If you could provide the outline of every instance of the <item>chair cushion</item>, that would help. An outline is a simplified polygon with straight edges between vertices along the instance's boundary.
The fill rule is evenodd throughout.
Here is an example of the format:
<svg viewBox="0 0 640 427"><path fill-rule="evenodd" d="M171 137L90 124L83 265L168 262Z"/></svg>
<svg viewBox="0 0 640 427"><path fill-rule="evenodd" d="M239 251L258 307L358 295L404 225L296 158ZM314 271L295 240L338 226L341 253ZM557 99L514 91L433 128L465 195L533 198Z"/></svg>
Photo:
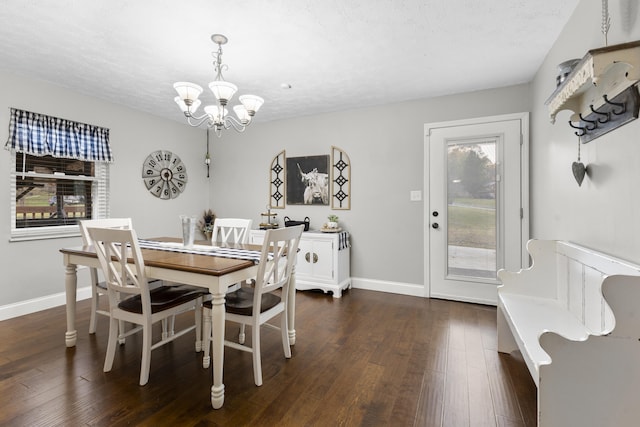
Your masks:
<svg viewBox="0 0 640 427"><path fill-rule="evenodd" d="M225 295L225 308L227 312L245 316L251 316L253 312L253 304L254 292L253 288L244 288L244 287ZM281 298L273 293L262 294L260 312L264 312L272 308L281 302ZM211 301L204 301L203 306L210 309L212 305Z"/></svg>
<svg viewBox="0 0 640 427"><path fill-rule="evenodd" d="M151 310L153 314L182 304L189 301L194 300L206 294L207 290L203 288L200 289L186 286L162 286L150 291L151 303ZM142 314L142 304L140 295L135 296L124 300L119 303L118 307L126 311Z"/></svg>

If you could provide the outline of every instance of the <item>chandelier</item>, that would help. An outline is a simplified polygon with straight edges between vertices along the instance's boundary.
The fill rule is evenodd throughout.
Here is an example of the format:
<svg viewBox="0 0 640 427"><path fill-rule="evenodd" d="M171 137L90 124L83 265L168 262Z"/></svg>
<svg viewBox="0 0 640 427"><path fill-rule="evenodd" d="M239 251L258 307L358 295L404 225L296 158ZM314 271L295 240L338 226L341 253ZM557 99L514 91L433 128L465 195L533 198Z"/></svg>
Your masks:
<svg viewBox="0 0 640 427"><path fill-rule="evenodd" d="M222 63L222 46L228 42L227 36L219 34L213 34L210 39L218 45L217 52L211 52L214 59L214 70L216 74L214 81L209 83L209 87L216 98L217 104L204 106L204 114L196 117L196 112L201 103L198 98L203 90L201 86L188 82L178 82L173 85L179 96L175 97L174 100L186 117L188 124L194 127L198 127L204 124L209 128L214 129L219 138L223 129L232 128L239 132L243 132L250 123L253 117L264 102L263 98L253 95L243 95L238 98L241 104L235 105L233 109L237 118L228 114L227 105L238 89L236 85L224 80L222 72L228 69L227 65Z"/></svg>

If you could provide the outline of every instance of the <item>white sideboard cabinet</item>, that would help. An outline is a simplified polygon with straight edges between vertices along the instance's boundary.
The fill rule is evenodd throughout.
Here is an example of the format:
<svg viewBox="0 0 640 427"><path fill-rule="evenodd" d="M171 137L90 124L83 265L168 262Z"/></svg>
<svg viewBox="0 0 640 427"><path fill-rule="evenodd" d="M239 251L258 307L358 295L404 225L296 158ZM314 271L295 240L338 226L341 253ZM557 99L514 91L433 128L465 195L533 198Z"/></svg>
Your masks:
<svg viewBox="0 0 640 427"><path fill-rule="evenodd" d="M342 295L342 291L351 287L350 266L350 248L348 244L341 248L339 233L325 233L318 231L303 232L300 241L296 269L296 290L322 289L325 293L331 291L334 297L339 299ZM250 234L249 243L262 245L264 238L265 230L251 230Z"/></svg>

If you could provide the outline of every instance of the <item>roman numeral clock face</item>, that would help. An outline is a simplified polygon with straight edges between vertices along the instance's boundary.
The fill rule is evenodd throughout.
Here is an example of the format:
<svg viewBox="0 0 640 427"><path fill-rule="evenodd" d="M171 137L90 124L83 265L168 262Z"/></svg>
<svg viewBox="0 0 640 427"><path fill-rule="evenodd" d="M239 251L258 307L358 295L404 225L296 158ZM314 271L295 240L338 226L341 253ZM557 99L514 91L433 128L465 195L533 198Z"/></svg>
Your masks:
<svg viewBox="0 0 640 427"><path fill-rule="evenodd" d="M142 178L147 189L151 194L161 199L172 199L177 197L185 190L188 179L186 167L178 156L167 150L157 150L148 155L143 164L142 173Z"/></svg>

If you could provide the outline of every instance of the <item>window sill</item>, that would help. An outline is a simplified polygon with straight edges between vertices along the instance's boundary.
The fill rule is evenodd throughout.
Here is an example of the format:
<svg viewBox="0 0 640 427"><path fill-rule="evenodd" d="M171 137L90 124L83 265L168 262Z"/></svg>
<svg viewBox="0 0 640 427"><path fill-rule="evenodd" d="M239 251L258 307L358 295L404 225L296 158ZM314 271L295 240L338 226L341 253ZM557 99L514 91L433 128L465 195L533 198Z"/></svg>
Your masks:
<svg viewBox="0 0 640 427"><path fill-rule="evenodd" d="M72 226L44 227L25 229L12 229L9 241L12 242L39 240L61 238L80 237L79 229L77 225Z"/></svg>

